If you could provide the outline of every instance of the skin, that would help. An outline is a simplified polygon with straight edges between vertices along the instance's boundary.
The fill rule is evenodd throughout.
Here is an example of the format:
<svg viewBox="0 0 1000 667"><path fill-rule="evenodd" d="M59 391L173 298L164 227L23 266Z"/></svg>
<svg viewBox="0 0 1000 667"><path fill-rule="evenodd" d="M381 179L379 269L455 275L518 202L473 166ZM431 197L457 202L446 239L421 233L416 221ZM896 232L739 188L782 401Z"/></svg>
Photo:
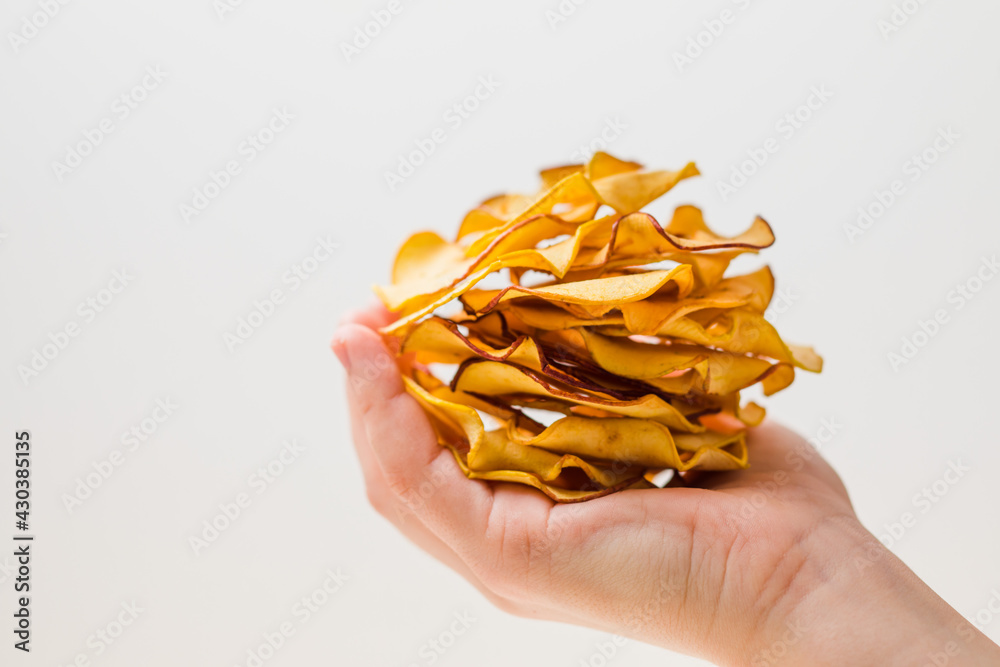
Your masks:
<svg viewBox="0 0 1000 667"><path fill-rule="evenodd" d="M528 486L467 480L449 451L439 446L433 429L418 403L404 391L400 374L377 329L393 319L379 306L349 315L334 336L332 348L346 369L353 438L371 504L409 539L468 580L499 608L518 616L566 622L606 631L696 656L727 666L792 665L1000 665L1000 649L938 596L860 524L839 476L800 436L771 422L751 430L749 444L753 463L749 470L685 476L683 487L625 491L582 503L559 505Z"/></svg>

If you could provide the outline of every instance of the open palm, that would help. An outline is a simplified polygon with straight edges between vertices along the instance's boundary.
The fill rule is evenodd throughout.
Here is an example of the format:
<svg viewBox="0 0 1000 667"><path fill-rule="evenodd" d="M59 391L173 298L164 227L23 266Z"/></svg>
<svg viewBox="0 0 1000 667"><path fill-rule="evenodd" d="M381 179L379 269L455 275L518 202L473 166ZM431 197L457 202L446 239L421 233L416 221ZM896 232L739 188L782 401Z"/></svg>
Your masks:
<svg viewBox="0 0 1000 667"><path fill-rule="evenodd" d="M558 504L528 486L467 480L448 449L440 447L431 425L417 401L407 394L392 357L375 329L391 321L388 313L377 307L351 315L336 335L332 346L347 370L353 436L371 504L416 544L465 577L499 608L518 615L567 622L598 628L729 664L750 664L784 641L783 652L791 651L813 616L805 612L824 588L840 592L845 577L862 586L883 576L887 567L901 566L858 522L840 478L801 437L772 423L751 430L749 443L752 466L749 470L688 476L684 485L664 489L628 490L577 504Z"/></svg>

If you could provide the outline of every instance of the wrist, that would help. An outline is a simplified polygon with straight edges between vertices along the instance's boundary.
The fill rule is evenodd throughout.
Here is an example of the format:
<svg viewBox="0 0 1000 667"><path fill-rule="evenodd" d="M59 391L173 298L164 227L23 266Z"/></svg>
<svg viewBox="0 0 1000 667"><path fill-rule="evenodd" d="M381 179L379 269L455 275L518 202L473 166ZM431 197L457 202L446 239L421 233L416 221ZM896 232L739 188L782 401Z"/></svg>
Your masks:
<svg viewBox="0 0 1000 667"><path fill-rule="evenodd" d="M935 593L853 517L830 518L809 535L803 551L809 555L780 596L770 609L757 610L761 623L742 639L740 648L723 664L737 666L878 664L887 667L947 665L951 667L986 664L985 655L1000 664L1000 650Z"/></svg>

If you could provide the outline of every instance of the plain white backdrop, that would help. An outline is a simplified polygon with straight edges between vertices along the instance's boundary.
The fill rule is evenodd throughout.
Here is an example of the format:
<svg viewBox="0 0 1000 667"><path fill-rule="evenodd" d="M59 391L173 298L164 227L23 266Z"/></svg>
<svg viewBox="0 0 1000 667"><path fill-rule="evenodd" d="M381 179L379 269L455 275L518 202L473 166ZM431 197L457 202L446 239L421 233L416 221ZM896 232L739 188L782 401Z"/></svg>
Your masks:
<svg viewBox="0 0 1000 667"><path fill-rule="evenodd" d="M248 665L262 640L288 622L295 632L265 665L598 665L603 632L516 619L494 610L469 585L411 546L367 506L349 438L340 368L327 345L343 310L369 302L371 284L385 280L397 245L418 228L452 234L466 209L498 191L534 191L537 169L578 160L611 125L609 152L665 169L696 159L705 176L682 184L652 211L695 202L719 231L736 234L759 213L772 223L779 242L760 257L775 269L782 298L774 320L788 340L816 345L827 367L766 402L772 416L816 440L844 478L864 522L958 610L999 640L1000 624L986 606L1000 585L997 392L1000 285L989 266L1000 250L997 195L1000 99L999 5L985 0L804 2L766 0L667 3L639 0L463 2L400 0L399 11L363 48L345 49L390 3L244 0L163 3L10 1L0 15L0 546L13 535L13 433L30 429L33 442L33 653L20 655L4 632L1 664L69 665L81 654L94 665ZM393 192L384 176L438 127L446 138ZM628 641L607 665L704 664ZM13 614L12 558L0 556L0 618ZM210 544L204 527L242 494L245 507ZM448 111L474 93L482 76L498 84L464 118ZM133 601L144 611L110 643L98 638ZM456 613L475 620L452 644L448 633ZM320 593L329 571L347 578L333 594ZM259 324L243 343L232 343L242 320ZM953 484L940 481L952 464L970 468ZM894 538L887 530L908 512L914 520ZM274 465L289 440L303 450ZM859 206L878 214L857 227ZM315 594L314 612L295 605Z"/></svg>

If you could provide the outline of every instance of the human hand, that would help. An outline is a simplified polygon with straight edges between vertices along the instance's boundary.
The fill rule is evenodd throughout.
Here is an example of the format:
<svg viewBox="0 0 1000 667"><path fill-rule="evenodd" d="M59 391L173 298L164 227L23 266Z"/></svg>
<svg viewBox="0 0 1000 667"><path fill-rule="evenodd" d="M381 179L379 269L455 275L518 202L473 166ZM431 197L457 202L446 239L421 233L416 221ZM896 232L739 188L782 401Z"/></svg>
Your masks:
<svg viewBox="0 0 1000 667"><path fill-rule="evenodd" d="M353 437L371 504L412 541L466 578L499 608L517 615L585 625L705 658L722 665L951 665L1000 665L1000 649L968 623L860 525L837 473L800 436L770 422L750 431L750 470L692 475L685 480L698 486L624 491L578 504L557 504L535 490L521 485L468 480L438 440L420 405L406 393L395 362L376 329L392 320L380 306L351 315L334 336L333 348L346 369Z"/></svg>

